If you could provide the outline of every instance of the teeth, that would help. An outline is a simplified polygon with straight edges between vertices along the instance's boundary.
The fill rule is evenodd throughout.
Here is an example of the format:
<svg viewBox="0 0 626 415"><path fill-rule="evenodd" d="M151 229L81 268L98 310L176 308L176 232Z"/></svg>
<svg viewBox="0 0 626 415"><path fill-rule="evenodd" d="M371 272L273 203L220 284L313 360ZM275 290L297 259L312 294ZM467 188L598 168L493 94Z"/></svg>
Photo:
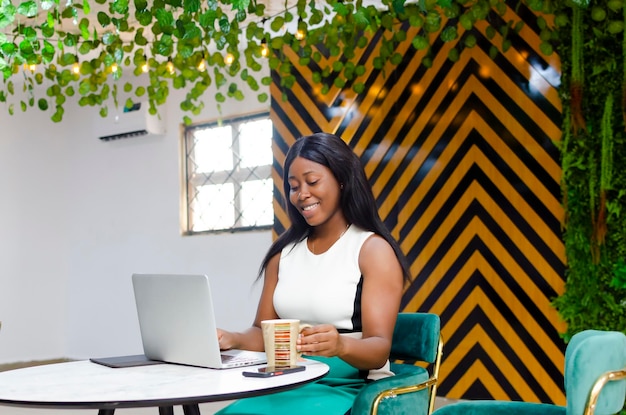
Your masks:
<svg viewBox="0 0 626 415"><path fill-rule="evenodd" d="M312 209L318 205L319 205L319 203L315 203L315 204L307 206L304 206L303 209L304 211L308 211Z"/></svg>

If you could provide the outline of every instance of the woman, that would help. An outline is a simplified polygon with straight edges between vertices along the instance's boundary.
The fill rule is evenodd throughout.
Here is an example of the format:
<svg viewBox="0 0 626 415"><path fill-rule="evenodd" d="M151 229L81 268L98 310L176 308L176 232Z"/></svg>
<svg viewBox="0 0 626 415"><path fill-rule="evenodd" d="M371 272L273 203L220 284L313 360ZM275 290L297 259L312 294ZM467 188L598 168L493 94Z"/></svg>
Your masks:
<svg viewBox="0 0 626 415"><path fill-rule="evenodd" d="M261 265L261 271L264 275L264 284L253 327L242 333L235 333L219 330L220 348L225 349L235 348L253 350L264 350L260 324L263 319L295 318L314 326L303 330L297 349L309 358L322 360L331 366L329 374L318 382L291 391L241 400L225 408L220 414L307 414L342 415L349 412L356 394L367 381L391 375L388 359L394 326L399 309L404 282L409 279L409 271L400 248L381 221L374 198L359 159L344 141L332 134L317 133L297 140L287 153L283 172L284 194L288 197L287 210L292 225L272 244Z"/></svg>

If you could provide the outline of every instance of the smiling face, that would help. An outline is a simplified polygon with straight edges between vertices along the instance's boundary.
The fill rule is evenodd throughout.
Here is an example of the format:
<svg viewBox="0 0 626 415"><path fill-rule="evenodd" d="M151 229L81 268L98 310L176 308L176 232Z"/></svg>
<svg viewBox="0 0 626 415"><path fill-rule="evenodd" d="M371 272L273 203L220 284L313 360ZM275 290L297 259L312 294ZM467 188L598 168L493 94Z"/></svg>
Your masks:
<svg viewBox="0 0 626 415"><path fill-rule="evenodd" d="M310 226L317 226L332 222L336 219L344 220L340 205L340 198L341 194L340 185L329 168L323 165L298 156L290 166L288 174L288 182L290 187L289 196L290 203L298 210Z"/></svg>

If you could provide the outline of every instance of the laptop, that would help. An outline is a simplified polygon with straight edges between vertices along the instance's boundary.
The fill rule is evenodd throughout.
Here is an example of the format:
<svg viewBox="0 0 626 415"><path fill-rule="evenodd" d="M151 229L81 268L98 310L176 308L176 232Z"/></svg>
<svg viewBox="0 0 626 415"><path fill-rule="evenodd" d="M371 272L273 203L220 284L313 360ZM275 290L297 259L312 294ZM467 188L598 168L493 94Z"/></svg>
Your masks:
<svg viewBox="0 0 626 415"><path fill-rule="evenodd" d="M237 350L220 351L218 340L211 292L208 277L203 275L132 274L132 279L143 346L145 357L149 360L203 367L221 369L261 364L266 363L266 357L264 352Z"/></svg>

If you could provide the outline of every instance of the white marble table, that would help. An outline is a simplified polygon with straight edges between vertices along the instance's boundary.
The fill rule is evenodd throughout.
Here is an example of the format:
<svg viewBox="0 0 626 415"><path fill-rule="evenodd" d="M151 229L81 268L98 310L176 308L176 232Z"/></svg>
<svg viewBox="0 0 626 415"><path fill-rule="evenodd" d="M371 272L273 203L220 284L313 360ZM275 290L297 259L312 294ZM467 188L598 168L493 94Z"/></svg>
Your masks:
<svg viewBox="0 0 626 415"><path fill-rule="evenodd" d="M252 378L241 375L244 370L256 370L256 366L222 370L208 369L179 365L167 364L122 368L111 368L86 361L53 364L0 372L0 405L40 408L74 409L97 408L100 415L112 415L116 408L147 407L159 407L160 415L172 415L174 405L182 405L186 415L199 414L198 403L235 399L272 393L294 388L321 378L330 370L326 364L306 359L301 363L307 367L305 371L267 378Z"/></svg>

